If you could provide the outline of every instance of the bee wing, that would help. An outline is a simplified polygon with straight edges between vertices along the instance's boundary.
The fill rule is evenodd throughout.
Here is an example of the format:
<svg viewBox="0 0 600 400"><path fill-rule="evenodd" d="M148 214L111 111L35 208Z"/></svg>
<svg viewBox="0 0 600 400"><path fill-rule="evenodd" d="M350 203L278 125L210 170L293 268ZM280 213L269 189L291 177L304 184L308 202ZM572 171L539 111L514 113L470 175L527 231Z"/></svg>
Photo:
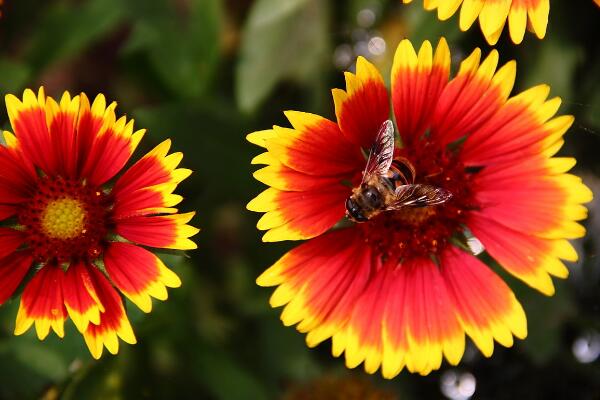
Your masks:
<svg viewBox="0 0 600 400"><path fill-rule="evenodd" d="M398 186L395 191L396 200L385 209L388 210L396 210L405 207L423 207L441 204L447 201L452 197L452 193L444 189L434 186L423 184L410 184Z"/></svg>
<svg viewBox="0 0 600 400"><path fill-rule="evenodd" d="M363 177L362 182L365 182L371 175L385 175L391 167L394 155L394 128L391 120L386 120L379 129L375 141L370 150L366 166L363 172Z"/></svg>

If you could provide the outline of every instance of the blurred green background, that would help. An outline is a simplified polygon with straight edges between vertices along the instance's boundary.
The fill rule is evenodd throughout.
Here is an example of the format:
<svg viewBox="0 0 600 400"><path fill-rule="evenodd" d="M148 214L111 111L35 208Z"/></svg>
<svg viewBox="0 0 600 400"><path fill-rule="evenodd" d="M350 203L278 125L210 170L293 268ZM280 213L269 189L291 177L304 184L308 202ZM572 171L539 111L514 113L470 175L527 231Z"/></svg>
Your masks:
<svg viewBox="0 0 600 400"><path fill-rule="evenodd" d="M111 0L61 1L5 0L0 21L0 93L21 93L24 88L44 85L48 94L59 97L63 90L95 96L99 92L119 102L118 113L134 117L138 127L148 128L143 151L171 136L176 150L185 152L184 166L196 171L180 188L184 211L198 210L194 223L203 230L196 238L200 248L184 256L164 255L165 261L183 278L183 288L171 291L169 302L156 302L153 312L146 316L129 303L128 312L140 343L134 346L122 345L118 357L106 353L99 362L91 359L81 336L69 322L64 341L53 337L39 343L32 331L22 337L12 337L18 299L0 307L0 399L46 398L85 399L191 398L212 399L401 399L444 398L457 399L559 398L600 399L600 263L597 257L600 228L599 199L590 205L589 236L576 244L582 253L581 263L570 265L571 278L557 284L557 294L549 299L513 280L509 281L528 313L530 335L511 349L498 348L489 360L469 345L463 361L456 369L447 365L425 378L404 372L392 381L344 369L343 360L331 358L329 341L312 350L305 347L303 335L279 323L279 311L268 308L270 290L257 287L253 279L295 243L263 244L254 226L259 216L245 211L245 204L263 188L252 177L251 158L260 151L245 141L246 133L284 123L282 110L297 109L334 117L329 88L343 86L343 70L350 69L357 54L371 59L388 75L395 46L404 36L415 42L447 36L455 65L477 46L490 51L477 26L466 33L459 32L457 17L441 23L418 2L403 7L398 0ZM579 157L577 172L599 194L600 152L600 11L591 0L564 1L552 1L547 39L539 41L530 33L519 47L511 44L505 31L497 48L503 61L518 59L517 91L545 81L563 101L561 112L577 115L563 152ZM2 110L1 124L8 129L6 113Z"/></svg>

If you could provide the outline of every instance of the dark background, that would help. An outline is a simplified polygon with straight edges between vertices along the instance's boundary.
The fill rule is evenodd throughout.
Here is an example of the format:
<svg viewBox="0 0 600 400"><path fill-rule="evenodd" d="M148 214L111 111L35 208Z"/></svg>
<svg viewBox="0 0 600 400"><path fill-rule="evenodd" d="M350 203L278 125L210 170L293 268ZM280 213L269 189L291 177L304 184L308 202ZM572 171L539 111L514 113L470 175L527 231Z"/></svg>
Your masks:
<svg viewBox="0 0 600 400"><path fill-rule="evenodd" d="M597 254L600 219L598 199L591 204L587 238L577 242L582 261L572 265L570 278L557 283L557 294L549 299L516 281L509 280L528 314L529 337L507 350L498 345L492 358L487 360L469 344L463 362L456 368L446 366L424 378L404 371L392 381L345 369L343 360L330 357L330 341L312 350L305 347L304 336L278 322L279 311L268 308L269 290L256 287L254 278L295 243L263 244L254 226L259 216L245 210L245 204L263 188L252 177L251 158L260 151L245 141L246 133L284 123L282 110L295 109L334 117L329 88L343 86L343 75L357 55L363 54L378 64L387 80L396 44L406 36L418 47L423 38L436 42L441 34L448 38L455 66L477 46L489 51L477 24L466 33L459 32L457 15L442 23L418 1L404 7L399 0L228 0L111 0L59 1L4 0L0 22L0 93L20 94L24 88L45 85L47 94L58 97L67 89L73 94L84 91L91 97L101 92L119 102L118 113L134 117L138 128L149 128L142 146L145 151L167 137L173 138L175 150L185 152L184 166L196 171L178 190L186 197L181 209L199 211L193 223L203 229L196 238L200 248L184 256L165 255L164 259L183 279L183 288L170 291L169 302L156 302L153 312L146 316L129 303L128 312L139 342L135 347L122 343L118 357L106 353L99 362L91 358L79 333L68 322L64 341L53 336L40 343L32 330L22 337L12 337L18 298L0 307L0 399L47 398L83 399L87 398L318 399L378 399L467 398L475 382L475 399L541 398L600 399L600 265ZM562 153L578 156L577 172L597 194L600 187L600 54L600 9L590 0L552 1L547 38L541 42L528 32L521 46L510 43L506 29L498 45L502 61L518 59L517 91L546 82L563 101L561 112L577 116ZM0 123L9 130L5 110L1 111Z"/></svg>

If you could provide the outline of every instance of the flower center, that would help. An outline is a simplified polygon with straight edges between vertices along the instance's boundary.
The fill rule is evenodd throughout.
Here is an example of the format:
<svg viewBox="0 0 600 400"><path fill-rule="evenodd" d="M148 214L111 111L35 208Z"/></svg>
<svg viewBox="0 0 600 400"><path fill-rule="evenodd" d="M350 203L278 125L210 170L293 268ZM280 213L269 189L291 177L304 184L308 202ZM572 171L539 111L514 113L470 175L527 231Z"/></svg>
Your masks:
<svg viewBox="0 0 600 400"><path fill-rule="evenodd" d="M85 232L84 225L86 213L80 201L72 198L63 198L55 200L49 202L42 214L41 219L41 225L44 231L49 238L62 239L71 239Z"/></svg>
<svg viewBox="0 0 600 400"><path fill-rule="evenodd" d="M383 212L360 226L363 231L364 240L383 258L400 260L415 257L426 257L439 254L448 244L451 237L461 231L466 221L466 211L477 208L472 189L472 174L469 174L454 152L446 151L433 151L427 144L409 153L404 149L400 149L400 155L409 159L417 172L416 183L428 184L448 190L454 196L447 202L439 205L424 207L408 207L395 211Z"/></svg>
<svg viewBox="0 0 600 400"><path fill-rule="evenodd" d="M46 262L55 261L61 263L65 263L81 260L93 260L99 256L103 245L103 241L109 229L109 210L110 204L107 197L101 190L89 186L78 180L71 180L59 178L40 177L37 183L37 191L18 214L18 223L23 226L27 236L26 244L30 249L38 262Z"/></svg>
<svg viewBox="0 0 600 400"><path fill-rule="evenodd" d="M389 216L398 223L407 226L418 226L425 223L426 221L435 216L438 212L437 207L433 206L432 207L414 208L406 208L398 210Z"/></svg>

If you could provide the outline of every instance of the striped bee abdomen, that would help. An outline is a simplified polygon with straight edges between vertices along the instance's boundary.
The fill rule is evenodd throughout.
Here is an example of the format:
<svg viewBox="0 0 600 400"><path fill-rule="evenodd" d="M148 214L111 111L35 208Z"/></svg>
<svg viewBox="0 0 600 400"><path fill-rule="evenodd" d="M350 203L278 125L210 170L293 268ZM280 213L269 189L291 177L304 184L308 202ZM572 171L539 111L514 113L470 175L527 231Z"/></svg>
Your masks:
<svg viewBox="0 0 600 400"><path fill-rule="evenodd" d="M416 173L414 168L410 162L407 159L400 157L394 159L388 172L386 177L390 180L393 185L394 190L397 186L412 184L414 183Z"/></svg>

